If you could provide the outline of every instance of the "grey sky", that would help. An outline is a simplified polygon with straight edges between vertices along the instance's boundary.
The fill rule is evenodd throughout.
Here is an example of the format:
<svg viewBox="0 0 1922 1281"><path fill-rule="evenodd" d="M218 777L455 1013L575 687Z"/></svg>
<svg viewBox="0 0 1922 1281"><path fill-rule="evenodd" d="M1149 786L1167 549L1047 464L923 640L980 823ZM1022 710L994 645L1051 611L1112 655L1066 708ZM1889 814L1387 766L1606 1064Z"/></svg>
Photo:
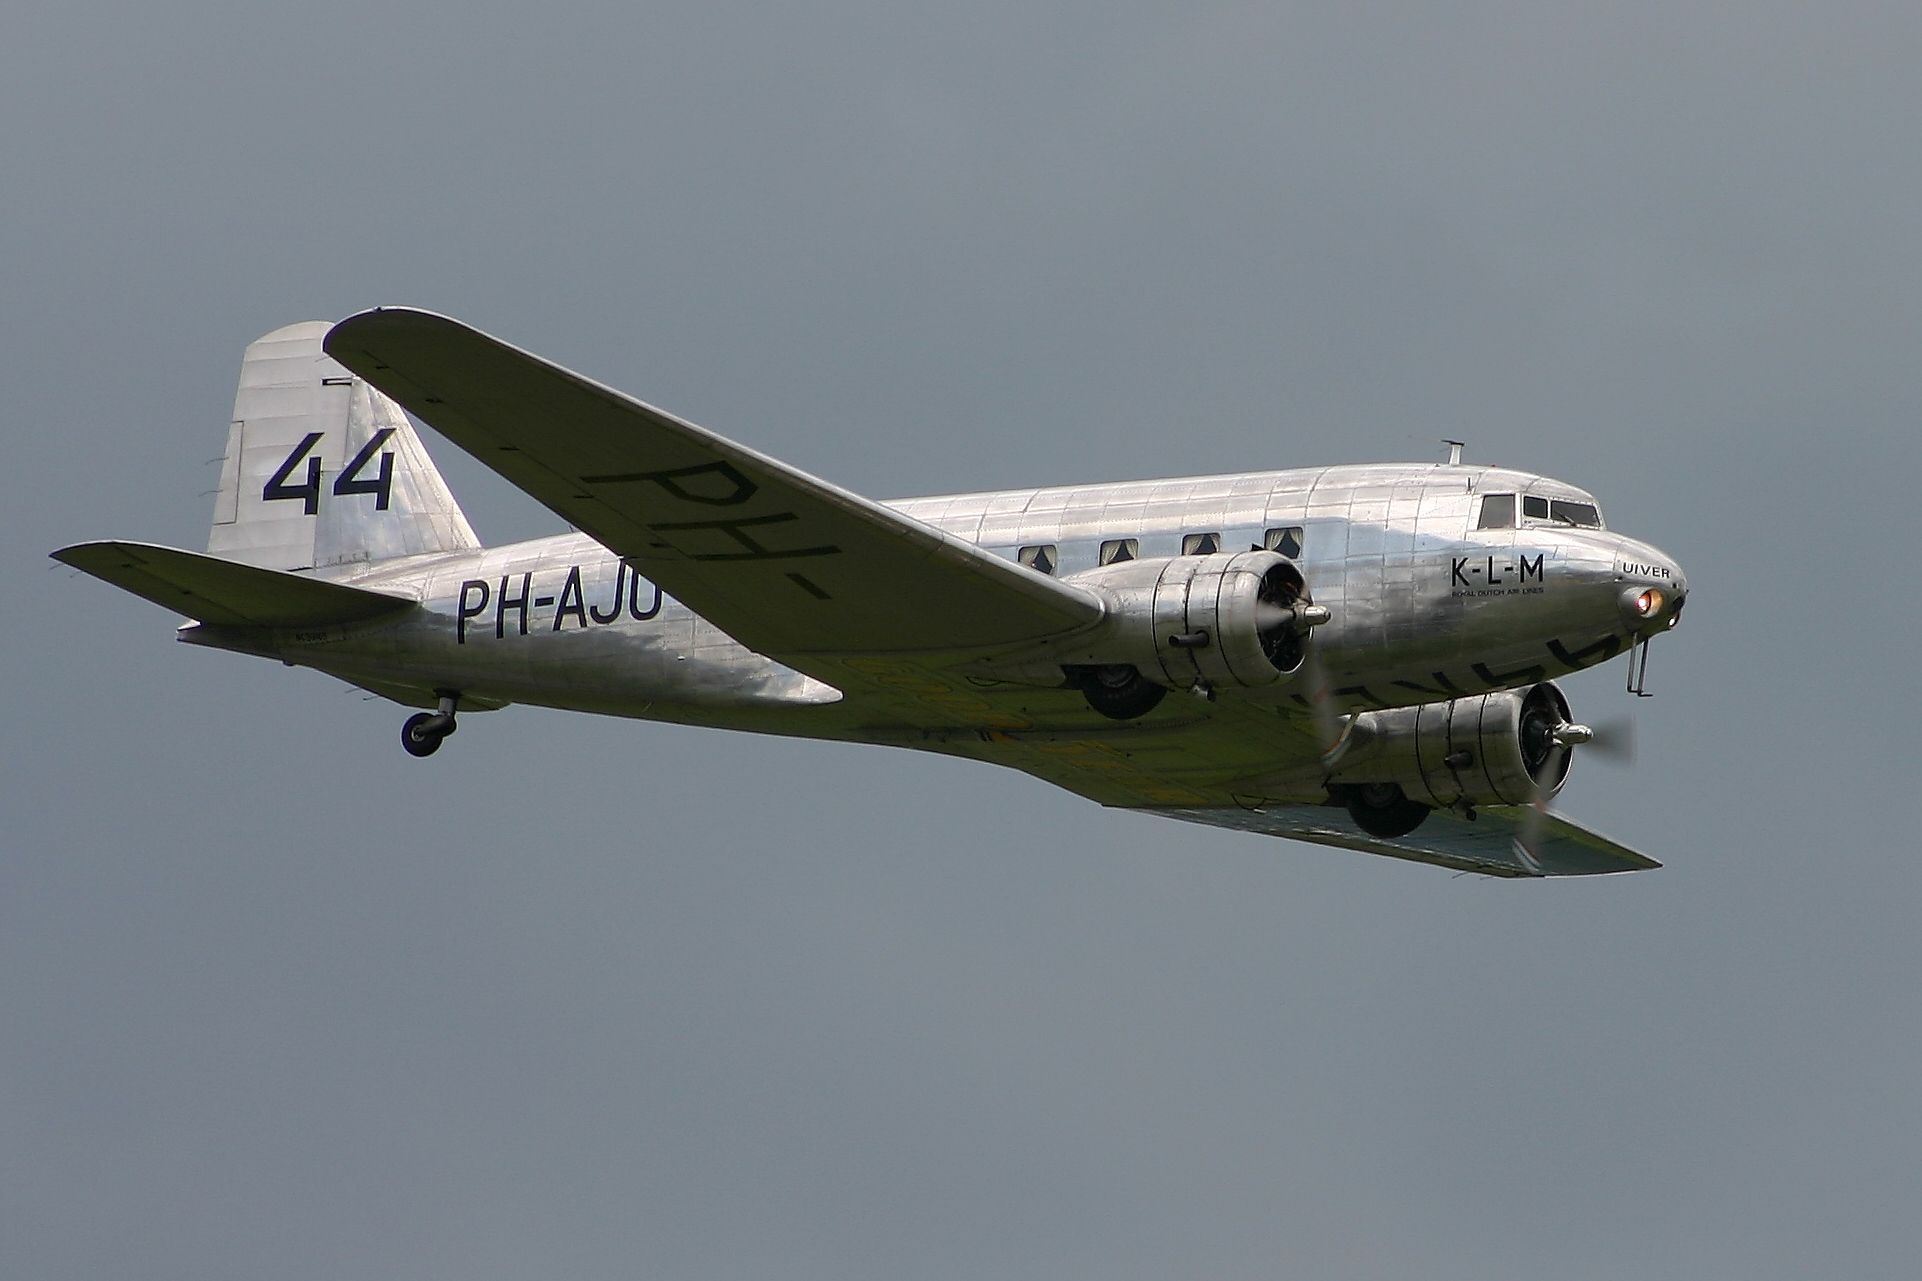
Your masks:
<svg viewBox="0 0 1922 1281"><path fill-rule="evenodd" d="M892 5L274 6L33 5L0 41L0 363L8 397L5 841L0 898L0 1274L23 1277L1524 1277L1907 1277L1917 1254L1922 879L1913 814L1922 254L1922 13L1912 5L1613 6L1582 14L1493 6L983 5L922 17ZM166 614L44 560L56 545L110 535L202 547L241 347L267 329L390 301L442 310L871 495L1440 455L1437 439L1595 489L1613 523L1678 555L1693 586L1688 623L1653 652L1654 699L1629 708L1618 665L1566 682L1581 715L1638 717L1637 766L1579 765L1562 808L1665 859L1658 874L1521 885L1106 812L1019 776L950 761L514 709L480 718L430 763L398 751L399 711L311 674L173 645ZM437 460L489 542L553 531L555 520L431 436Z"/></svg>

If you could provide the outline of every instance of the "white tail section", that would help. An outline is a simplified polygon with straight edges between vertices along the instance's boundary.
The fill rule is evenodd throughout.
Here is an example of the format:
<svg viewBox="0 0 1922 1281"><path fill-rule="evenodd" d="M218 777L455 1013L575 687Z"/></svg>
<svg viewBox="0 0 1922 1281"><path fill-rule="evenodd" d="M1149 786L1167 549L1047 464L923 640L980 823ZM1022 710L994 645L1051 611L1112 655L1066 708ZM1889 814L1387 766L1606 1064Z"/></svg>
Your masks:
<svg viewBox="0 0 1922 1281"><path fill-rule="evenodd" d="M303 322L274 330L245 349L207 553L263 568L286 570L328 569L417 554L478 549L479 542L399 405L349 372L321 350L329 322Z"/></svg>

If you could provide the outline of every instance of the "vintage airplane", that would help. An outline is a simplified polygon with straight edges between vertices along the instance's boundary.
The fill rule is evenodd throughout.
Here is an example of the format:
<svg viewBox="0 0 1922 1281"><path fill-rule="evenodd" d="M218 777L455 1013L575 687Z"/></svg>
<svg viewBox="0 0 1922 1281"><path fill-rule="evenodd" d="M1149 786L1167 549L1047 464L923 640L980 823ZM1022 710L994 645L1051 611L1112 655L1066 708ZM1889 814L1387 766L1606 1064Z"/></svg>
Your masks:
<svg viewBox="0 0 1922 1281"><path fill-rule="evenodd" d="M188 617L178 639L308 666L422 711L406 721L401 741L415 757L435 753L463 712L523 703L674 722L917 748L1011 766L1107 805L1504 876L1588 874L1656 867L1655 861L1546 811L1578 745L1592 739L1549 678L1629 653L1631 688L1649 638L1676 624L1688 586L1673 558L1606 528L1592 495L1535 474L1460 464L1362 465L870 502L439 315L390 307L276 330L246 349L207 554L129 542L83 542L53 557ZM477 456L582 532L489 549L478 541L402 410Z"/></svg>

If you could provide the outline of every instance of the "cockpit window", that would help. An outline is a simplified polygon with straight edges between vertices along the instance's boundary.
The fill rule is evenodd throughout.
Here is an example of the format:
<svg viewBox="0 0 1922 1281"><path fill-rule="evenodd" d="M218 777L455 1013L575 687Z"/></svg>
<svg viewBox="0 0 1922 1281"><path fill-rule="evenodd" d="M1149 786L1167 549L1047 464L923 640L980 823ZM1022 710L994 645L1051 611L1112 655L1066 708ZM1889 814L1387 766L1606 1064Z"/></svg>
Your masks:
<svg viewBox="0 0 1922 1281"><path fill-rule="evenodd" d="M1593 504L1569 500L1555 499L1550 502L1550 520L1586 528L1601 528L1601 521L1597 507Z"/></svg>
<svg viewBox="0 0 1922 1281"><path fill-rule="evenodd" d="M1479 529L1498 529L1513 528L1516 523L1515 495L1511 493L1486 495L1482 498L1478 525Z"/></svg>
<svg viewBox="0 0 1922 1281"><path fill-rule="evenodd" d="M1555 498L1539 495L1524 495L1522 499L1522 516L1527 521L1537 521L1581 528L1601 528L1601 521L1597 507L1593 503ZM1490 527L1484 517L1483 527Z"/></svg>

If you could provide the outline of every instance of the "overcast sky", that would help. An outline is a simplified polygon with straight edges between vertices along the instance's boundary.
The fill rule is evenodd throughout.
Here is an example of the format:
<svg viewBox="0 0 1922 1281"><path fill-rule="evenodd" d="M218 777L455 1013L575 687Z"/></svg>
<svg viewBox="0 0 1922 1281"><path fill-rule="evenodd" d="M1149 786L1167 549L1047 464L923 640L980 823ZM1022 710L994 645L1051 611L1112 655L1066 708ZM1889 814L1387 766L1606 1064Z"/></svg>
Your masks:
<svg viewBox="0 0 1922 1281"><path fill-rule="evenodd" d="M0 46L0 360L6 399L4 856L0 856L0 1275L24 1278L426 1278L1909 1277L1922 1250L1916 706L1918 424L1922 424L1922 10L1911 4L1672 6L970 4L920 16L892 4L277 5L17 5ZM107 536L203 547L241 348L266 330L389 302L439 309L872 496L1439 456L1439 443L1594 489L1612 524L1679 557L1692 583L1687 622L1652 652L1652 701L1625 698L1620 664L1567 681L1579 717L1638 719L1635 767L1578 763L1561 808L1668 863L1635 876L1520 884L1105 811L1011 772L879 749L794 743L524 709L478 716L431 762L400 753L399 710L311 673L173 644L168 614L45 560L55 546ZM430 434L429 446L488 542L557 531L556 519Z"/></svg>

